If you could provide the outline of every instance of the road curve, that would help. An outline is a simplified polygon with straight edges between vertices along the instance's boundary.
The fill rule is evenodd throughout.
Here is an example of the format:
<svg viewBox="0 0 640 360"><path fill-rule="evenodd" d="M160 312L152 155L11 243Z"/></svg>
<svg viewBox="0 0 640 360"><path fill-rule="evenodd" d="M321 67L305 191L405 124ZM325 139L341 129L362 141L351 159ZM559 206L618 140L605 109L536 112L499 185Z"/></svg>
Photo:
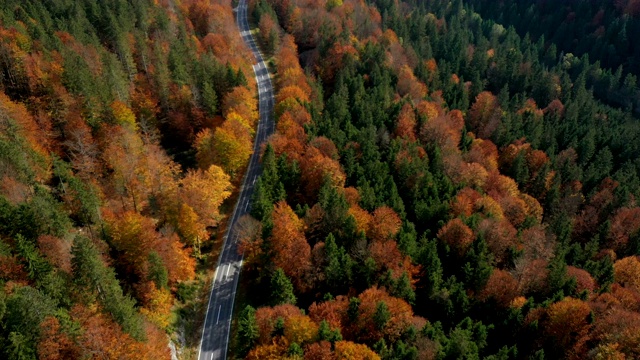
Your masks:
<svg viewBox="0 0 640 360"><path fill-rule="evenodd" d="M253 67L258 89L259 103L259 121L254 143L254 147L235 208L228 225L227 232L223 238L222 250L219 257L213 280L202 333L198 357L199 360L227 359L234 302L242 264L242 256L237 253L237 239L238 235L235 230L236 221L250 210L250 203L256 180L262 170L259 162L260 152L260 147L274 130L274 121L273 117L274 97L270 76L263 58L251 33L247 19L247 0L241 0L236 10L236 19L240 33L245 43L251 50L257 63Z"/></svg>

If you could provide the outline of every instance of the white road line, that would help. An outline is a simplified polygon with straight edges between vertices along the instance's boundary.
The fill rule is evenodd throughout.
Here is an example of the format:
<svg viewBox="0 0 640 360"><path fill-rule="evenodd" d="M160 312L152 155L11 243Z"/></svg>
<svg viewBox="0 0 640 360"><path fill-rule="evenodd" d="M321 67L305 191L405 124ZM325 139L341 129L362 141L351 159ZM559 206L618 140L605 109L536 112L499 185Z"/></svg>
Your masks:
<svg viewBox="0 0 640 360"><path fill-rule="evenodd" d="M217 317L216 324L218 324L220 316L221 309L221 305L219 305L219 308Z"/></svg>
<svg viewBox="0 0 640 360"><path fill-rule="evenodd" d="M232 264L228 264L226 273L225 277L228 278L229 272L231 265Z"/></svg>

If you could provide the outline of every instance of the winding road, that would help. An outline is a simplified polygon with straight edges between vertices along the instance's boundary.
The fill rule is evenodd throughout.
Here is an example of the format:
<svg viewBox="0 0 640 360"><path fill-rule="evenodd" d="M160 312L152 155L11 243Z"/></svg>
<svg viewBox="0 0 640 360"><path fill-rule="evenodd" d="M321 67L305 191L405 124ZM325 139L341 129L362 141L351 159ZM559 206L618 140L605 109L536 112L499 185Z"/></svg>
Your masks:
<svg viewBox="0 0 640 360"><path fill-rule="evenodd" d="M240 0L238 7L234 9L238 26L243 40L253 53L256 63L253 67L257 83L259 100L259 121L254 143L254 148L232 217L228 225L227 232L223 238L223 242L212 284L200 345L198 360L226 359L229 343L235 296L242 266L243 259L237 250L237 241L238 235L234 228L238 219L249 212L251 199L256 181L261 172L260 158L260 146L274 130L274 121L273 117L274 97L270 76L263 58L251 33L247 18L247 0Z"/></svg>

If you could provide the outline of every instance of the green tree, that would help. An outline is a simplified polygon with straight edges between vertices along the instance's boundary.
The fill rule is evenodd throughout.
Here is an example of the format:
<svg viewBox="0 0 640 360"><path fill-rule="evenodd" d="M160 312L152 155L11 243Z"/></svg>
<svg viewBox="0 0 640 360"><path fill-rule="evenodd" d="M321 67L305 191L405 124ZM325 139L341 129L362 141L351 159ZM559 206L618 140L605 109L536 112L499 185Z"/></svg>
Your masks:
<svg viewBox="0 0 640 360"><path fill-rule="evenodd" d="M295 304L297 300L293 290L293 286L290 280L281 268L277 268L273 274L271 278L270 284L271 292L271 301L272 305L289 304Z"/></svg>
<svg viewBox="0 0 640 360"><path fill-rule="evenodd" d="M242 311L239 316L238 325L238 337L239 351L241 356L245 356L255 343L259 336L259 334L255 316L256 310L248 304Z"/></svg>

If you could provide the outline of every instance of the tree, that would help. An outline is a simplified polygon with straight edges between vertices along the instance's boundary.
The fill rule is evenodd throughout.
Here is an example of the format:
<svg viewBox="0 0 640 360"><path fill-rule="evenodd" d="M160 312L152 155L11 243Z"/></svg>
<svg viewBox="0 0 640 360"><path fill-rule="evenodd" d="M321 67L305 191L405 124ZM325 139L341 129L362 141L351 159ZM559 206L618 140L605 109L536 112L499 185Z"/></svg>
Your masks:
<svg viewBox="0 0 640 360"><path fill-rule="evenodd" d="M630 256L616 261L614 265L615 279L616 282L626 287L640 291L640 262L636 256Z"/></svg>
<svg viewBox="0 0 640 360"><path fill-rule="evenodd" d="M518 294L518 285L515 279L507 272L503 270L494 269L483 290L479 293L478 297L482 302L491 299L499 306L503 308L508 307Z"/></svg>
<svg viewBox="0 0 640 360"><path fill-rule="evenodd" d="M230 182L230 177L218 166L213 165L205 170L192 170L188 172L181 182L180 195L181 200L190 207L191 207L202 223L206 226L216 226L220 216L219 208L223 201L231 195L232 186Z"/></svg>
<svg viewBox="0 0 640 360"><path fill-rule="evenodd" d="M212 154L214 155L215 163L221 166L228 174L235 175L237 171L245 165L253 151L251 137L249 130L235 117L231 116L219 127L215 131L213 135L212 146Z"/></svg>
<svg viewBox="0 0 640 360"><path fill-rule="evenodd" d="M271 231L271 235L269 239L273 253L273 261L275 266L282 269L287 276L292 279L297 289L304 289L305 285L303 277L305 273L311 265L311 248L307 242L303 232L304 224L285 201L280 201L274 207L271 217L274 225Z"/></svg>
<svg viewBox="0 0 640 360"><path fill-rule="evenodd" d="M244 356L254 345L259 336L258 330L256 322L256 311L252 306L247 305L240 314L238 322L238 335L240 351L241 356Z"/></svg>
<svg viewBox="0 0 640 360"><path fill-rule="evenodd" d="M336 360L380 360L379 356L365 345L361 344L357 344L349 341L338 341L335 345L335 350L334 352Z"/></svg>
<svg viewBox="0 0 640 360"><path fill-rule="evenodd" d="M74 240L72 251L72 268L74 276L74 283L81 289L83 293L98 301L102 306L122 328L126 333L130 334L133 338L143 340L145 336L141 321L135 309L135 301L128 296L124 295L112 269L105 266L101 259L98 251L90 240L81 236L77 236Z"/></svg>
<svg viewBox="0 0 640 360"><path fill-rule="evenodd" d="M277 268L271 277L270 285L271 291L271 303L274 305L286 304L290 304L294 305L297 300L294 294L293 290L293 286L291 282L284 272L281 268Z"/></svg>
<svg viewBox="0 0 640 360"><path fill-rule="evenodd" d="M370 224L370 228L367 233L368 237L375 241L382 241L395 238L395 237L400 229L402 223L399 217L394 210L386 206L375 209Z"/></svg>
<svg viewBox="0 0 640 360"><path fill-rule="evenodd" d="M501 114L501 110L496 97L489 92L486 91L481 93L476 97L475 101L470 110L469 114L468 123L470 128L475 131L478 136L485 139L489 138L499 126Z"/></svg>
<svg viewBox="0 0 640 360"><path fill-rule="evenodd" d="M572 356L579 356L585 351L584 347L588 332L591 326L588 319L591 313L591 310L588 304L580 300L567 297L562 300L551 305L547 311L548 319L545 325L545 333L552 338L553 342L560 349L560 353L569 354Z"/></svg>
<svg viewBox="0 0 640 360"><path fill-rule="evenodd" d="M332 354L331 343L327 341L322 341L310 344L305 347L304 356L304 360L321 360L332 359Z"/></svg>
<svg viewBox="0 0 640 360"><path fill-rule="evenodd" d="M460 256L464 255L474 239L473 231L458 218L457 218L450 221L438 231L438 238L448 245Z"/></svg>

